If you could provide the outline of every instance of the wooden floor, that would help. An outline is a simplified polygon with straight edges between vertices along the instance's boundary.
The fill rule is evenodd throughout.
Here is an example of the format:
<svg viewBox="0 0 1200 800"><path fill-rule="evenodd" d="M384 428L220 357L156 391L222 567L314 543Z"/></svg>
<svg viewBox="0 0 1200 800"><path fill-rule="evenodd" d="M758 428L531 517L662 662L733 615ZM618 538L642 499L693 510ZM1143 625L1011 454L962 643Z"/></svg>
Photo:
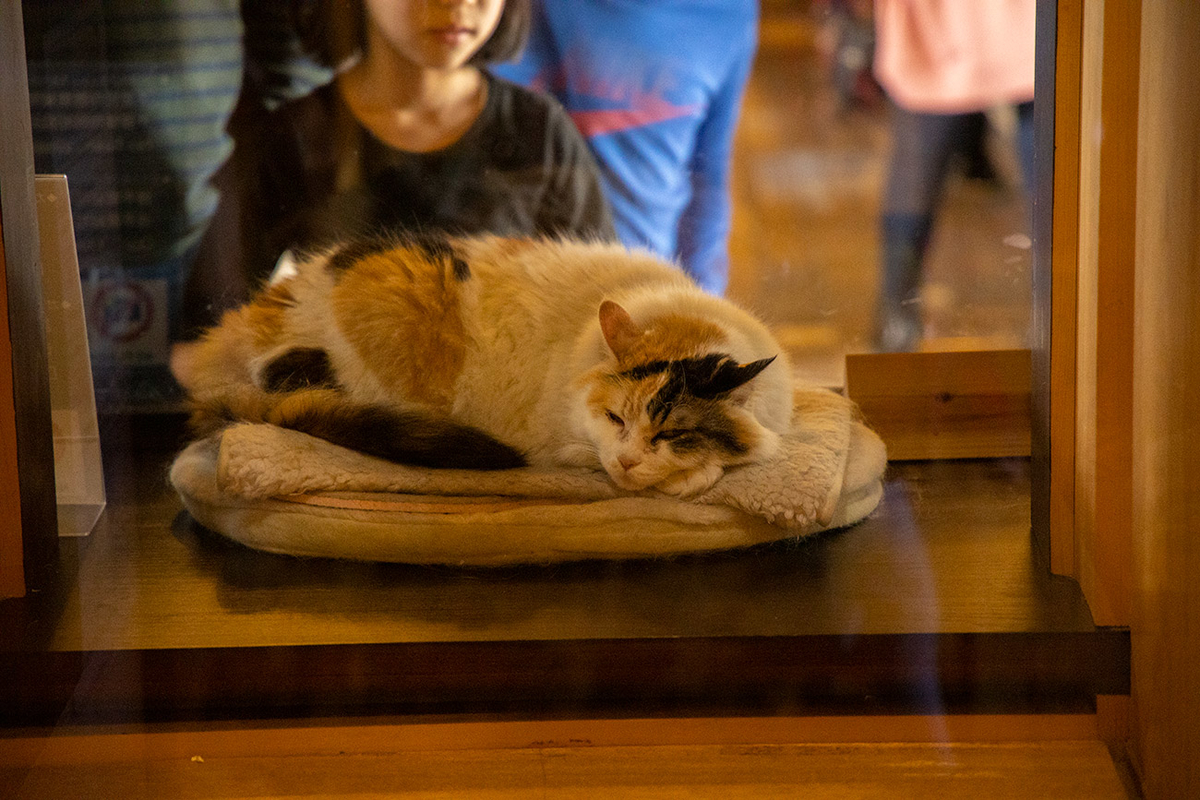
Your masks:
<svg viewBox="0 0 1200 800"><path fill-rule="evenodd" d="M364 800L388 797L419 798L682 798L806 798L810 800L845 800L849 798L923 798L1089 800L1123 800L1128 797L1104 746L1098 742L1056 742L997 745L806 745L603 748L555 748L497 751L376 753L302 756L155 759L152 754L135 763L41 766L26 770L0 770L0 782L9 787L3 796L12 800L65 800L104 797L155 800L170 798L340 798Z"/></svg>
<svg viewBox="0 0 1200 800"><path fill-rule="evenodd" d="M1047 798L1051 800L1126 798L1132 796L1103 744L1096 741L1043 741L924 743L597 745L579 741L570 745L532 743L508 748L390 749L385 735L374 745L354 738L340 750L306 749L304 743L272 748L252 739L239 751L237 736L162 742L134 735L134 745L115 757L93 738L68 742L72 750L44 740L29 747L0 745L0 784L5 798L68 800L72 798L288 798L311 797L354 798L682 798L891 798ZM99 744L100 754L86 749Z"/></svg>

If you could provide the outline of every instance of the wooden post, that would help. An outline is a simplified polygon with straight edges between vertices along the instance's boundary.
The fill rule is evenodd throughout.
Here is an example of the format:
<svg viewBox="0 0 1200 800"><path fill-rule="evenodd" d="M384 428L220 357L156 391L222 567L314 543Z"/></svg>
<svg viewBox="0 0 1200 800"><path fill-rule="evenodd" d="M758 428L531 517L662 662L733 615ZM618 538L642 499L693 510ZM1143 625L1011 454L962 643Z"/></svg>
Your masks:
<svg viewBox="0 0 1200 800"><path fill-rule="evenodd" d="M1140 0L1108 0L1085 3L1083 21L1079 237L1076 343L1074 550L1075 571L1098 625L1128 625L1130 619L1132 464L1132 363L1134 332L1133 299L1137 153L1138 73Z"/></svg>
<svg viewBox="0 0 1200 800"><path fill-rule="evenodd" d="M1136 335L1133 365L1133 546L1132 680L1135 748L1147 799L1200 797L1200 552L1200 309L1200 60L1195 52L1200 31L1200 5L1190 0L1174 0L1143 5L1138 150L1135 311Z"/></svg>
<svg viewBox="0 0 1200 800"><path fill-rule="evenodd" d="M33 154L21 3L0 2L0 233L3 239L3 290L7 321L0 340L0 453L0 594L14 595L43 581L54 568L57 549L57 521L48 376L34 186Z"/></svg>
<svg viewBox="0 0 1200 800"><path fill-rule="evenodd" d="M0 599L21 596L25 593L17 444L15 409L13 397L12 349L9 327L7 323L0 326ZM3 242L3 226L0 220L0 308L7 308L6 263Z"/></svg>
<svg viewBox="0 0 1200 800"><path fill-rule="evenodd" d="M1035 502L1040 491L1046 491L1045 506L1036 505L1049 529L1050 566L1054 573L1075 576L1075 522L1076 290L1079 247L1080 110L1083 21L1083 0L1059 0L1056 10L1053 89L1052 198L1050 209L1035 207L1036 221L1051 220L1051 230L1037 229L1038 255L1049 254L1050 269L1038 272L1038 281L1048 283L1049 299L1039 296L1034 313L1049 314L1038 330L1049 329L1049 343L1042 341L1042 348L1048 352L1048 370L1039 359L1035 361L1035 374L1048 376L1048 398L1036 405L1034 440L1049 439L1049 453L1043 457L1047 466L1034 477L1046 483L1044 489L1035 489ZM1043 416L1048 422L1044 431L1037 423ZM1039 86L1038 109L1045 109Z"/></svg>

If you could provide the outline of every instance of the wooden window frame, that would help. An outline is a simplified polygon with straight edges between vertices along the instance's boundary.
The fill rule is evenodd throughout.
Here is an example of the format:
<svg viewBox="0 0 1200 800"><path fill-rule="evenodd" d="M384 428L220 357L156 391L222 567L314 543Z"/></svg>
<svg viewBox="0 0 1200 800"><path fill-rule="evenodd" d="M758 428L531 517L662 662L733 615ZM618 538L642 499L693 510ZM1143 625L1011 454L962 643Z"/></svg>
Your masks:
<svg viewBox="0 0 1200 800"><path fill-rule="evenodd" d="M45 582L53 572L57 556L57 523L48 370L37 229L30 111L21 6L15 2L0 3L0 295L7 309L7 326L0 326L0 597L19 596Z"/></svg>

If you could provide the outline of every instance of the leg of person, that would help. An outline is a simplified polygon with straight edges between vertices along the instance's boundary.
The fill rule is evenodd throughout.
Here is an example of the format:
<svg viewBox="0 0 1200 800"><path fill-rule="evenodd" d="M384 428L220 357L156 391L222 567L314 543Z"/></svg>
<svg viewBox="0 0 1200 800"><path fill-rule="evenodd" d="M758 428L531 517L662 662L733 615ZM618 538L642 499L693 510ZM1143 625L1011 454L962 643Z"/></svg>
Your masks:
<svg viewBox="0 0 1200 800"><path fill-rule="evenodd" d="M882 264L881 284L875 319L874 345L877 350L890 352L914 349L920 342L923 324L920 306L920 292L925 252L934 221L934 215L952 155L962 147L962 138L970 135L971 116L916 113L892 106L893 148L881 216Z"/></svg>
<svg viewBox="0 0 1200 800"><path fill-rule="evenodd" d="M963 174L967 179L979 181L994 186L1000 185L1001 181L987 149L988 127L987 115L982 112L974 112L967 115L959 156Z"/></svg>
<svg viewBox="0 0 1200 800"><path fill-rule="evenodd" d="M1025 186L1025 193L1027 197L1031 197L1035 178L1034 161L1034 100L1016 105L1017 124L1016 145Z"/></svg>

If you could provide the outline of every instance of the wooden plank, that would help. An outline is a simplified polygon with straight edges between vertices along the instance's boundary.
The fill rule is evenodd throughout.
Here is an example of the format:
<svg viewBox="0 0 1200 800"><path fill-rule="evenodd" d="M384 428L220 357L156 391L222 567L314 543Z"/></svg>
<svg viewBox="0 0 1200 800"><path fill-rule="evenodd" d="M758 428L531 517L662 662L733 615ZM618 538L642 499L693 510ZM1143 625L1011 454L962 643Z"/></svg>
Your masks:
<svg viewBox="0 0 1200 800"><path fill-rule="evenodd" d="M1030 455L1030 354L1028 350L1000 350L992 351L853 354L846 357L846 392L859 406L868 424L881 435L888 447L889 460L907 460L1025 456Z"/></svg>
<svg viewBox="0 0 1200 800"><path fill-rule="evenodd" d="M1097 729L1100 739L1108 744L1116 750L1125 750L1129 739L1130 695L1098 695L1096 699L1096 721Z"/></svg>
<svg viewBox="0 0 1200 800"><path fill-rule="evenodd" d="M1134 576L1133 631L1133 696L1135 745L1147 798L1200 797L1200 551L1200 428L1196 422L1200 404L1200 126L1200 61L1196 53L1196 35L1200 28L1200 4L1192 2L1143 3L1139 122L1136 271L1136 349L1134 354L1132 559Z"/></svg>
<svg viewBox="0 0 1200 800"><path fill-rule="evenodd" d="M16 415L13 397L12 351L8 321L0 327L0 598L20 597L25 593L20 497L20 486L17 453ZM0 309L7 308L6 262L4 257L3 224L0 219Z"/></svg>
<svg viewBox="0 0 1200 800"><path fill-rule="evenodd" d="M381 745L329 755L245 756L196 753L166 756L149 751L133 762L57 766L37 764L27 770L0 768L0 775L14 798L91 798L101 786L105 796L197 798L304 797L374 798L527 797L752 798L783 797L828 798L864 797L1029 798L1124 800L1126 792L1104 745L1094 741L1001 744L904 744L640 746L615 747L587 746L526 749L391 752Z"/></svg>
<svg viewBox="0 0 1200 800"><path fill-rule="evenodd" d="M46 635L57 649L141 649L484 640L631 638L670 636L730 636L929 632L1025 632L1045 629L1091 631L1090 617L1076 586L1030 569L1028 479L1023 462L903 463L890 467L881 507L868 519L843 534L819 535L805 542L685 559L568 564L550 569L461 570L284 558L231 545L180 517L180 501L161 478L171 453L111 449L110 507L85 549L75 541L63 542L65 559L78 564L77 577L65 587L64 614ZM804 578L819 566L820 580Z"/></svg>
<svg viewBox="0 0 1200 800"><path fill-rule="evenodd" d="M21 3L0 3L0 216L4 246L7 321L12 348L0 359L0 370L8 371L12 382L6 395L13 403L13 416L0 409L0 426L15 427L15 450L3 450L6 465L15 464L19 474L20 522L25 588L35 588L49 580L54 570L57 551L57 525L48 374L36 212L33 184L33 150L21 7ZM0 525L12 526L18 523L7 516ZM6 547L12 548L11 529ZM16 587L10 577L7 586Z"/></svg>
<svg viewBox="0 0 1200 800"><path fill-rule="evenodd" d="M1080 240L1077 343L1075 537L1076 572L1098 625L1128 625L1130 618L1130 536L1132 493L1132 425L1134 313L1134 215L1136 206L1139 21L1139 0L1107 0L1102 4L1085 4L1083 55L1083 98L1081 114Z"/></svg>
<svg viewBox="0 0 1200 800"><path fill-rule="evenodd" d="M0 766L93 764L136 761L149 753L160 759L185 758L200 752L209 757L275 757L291 755L328 756L346 752L395 752L600 747L783 744L972 742L977 743L1097 740L1099 732L1095 714L1017 715L931 715L771 717L712 717L479 721L379 718L358 719L336 718L270 723L196 723L185 725L112 726L98 730L88 727L20 732L0 739Z"/></svg>
<svg viewBox="0 0 1200 800"><path fill-rule="evenodd" d="M1099 137L1095 133L1100 130L1101 78L1103 67L1103 2L1085 3L1082 20L1079 177L1078 234L1076 269L1075 359L1073 485L1070 491L1074 513L1071 523L1073 563L1066 572L1079 580L1087 541L1092 538L1094 530L1095 446L1096 442L1095 404L1096 364L1094 347L1097 325L1096 275L1098 258L1099 201L1100 181Z"/></svg>
<svg viewBox="0 0 1200 800"><path fill-rule="evenodd" d="M1129 692L1128 634L1120 631L1050 632L1021 634L836 635L534 641L482 641L59 653L0 653L0 717L12 724L44 724L48 719L129 723L144 719L195 719L213 715L246 718L335 713L351 709L359 713L460 713L589 716L640 713L704 716L802 708L815 713L1080 713L1093 705L1095 695Z"/></svg>
<svg viewBox="0 0 1200 800"><path fill-rule="evenodd" d="M1050 337L1049 414L1049 507L1050 563L1053 573L1075 576L1075 444L1077 290L1079 249L1080 150L1080 120L1083 19L1083 0L1059 0L1057 10L1055 80Z"/></svg>
<svg viewBox="0 0 1200 800"><path fill-rule="evenodd" d="M1032 568L1026 460L896 463L891 466L880 511L854 528L796 543L686 559L574 564L481 571L285 558L237 547L190 524L161 476L165 457L132 447L111 462L110 507L89 542L64 541L68 580L56 590L61 616L31 602L7 604L0 626L24 634L11 660L0 654L0 708L15 714L36 704L56 719L68 699L74 712L113 719L154 713L256 716L336 708L338 704L426 703L469 702L576 713L591 702L591 713L647 713L671 703L690 714L747 713L748 708L815 713L930 711L1017 712L1074 711L1089 708L1102 683L1109 694L1128 690L1128 635L1095 631L1077 585Z"/></svg>

